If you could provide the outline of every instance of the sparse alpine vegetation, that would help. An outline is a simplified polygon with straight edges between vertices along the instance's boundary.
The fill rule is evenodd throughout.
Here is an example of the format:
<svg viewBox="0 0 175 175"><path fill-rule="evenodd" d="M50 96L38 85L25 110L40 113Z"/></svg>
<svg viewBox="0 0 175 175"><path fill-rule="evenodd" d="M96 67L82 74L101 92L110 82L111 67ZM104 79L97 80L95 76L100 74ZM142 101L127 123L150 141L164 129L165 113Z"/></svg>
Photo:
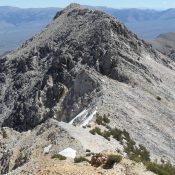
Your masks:
<svg viewBox="0 0 175 175"><path fill-rule="evenodd" d="M163 164L159 164L152 162L148 162L144 165L146 165L147 169L148 170L153 172L159 175L175 175L175 166L174 166L169 162Z"/></svg>
<svg viewBox="0 0 175 175"><path fill-rule="evenodd" d="M65 160L68 159L66 157L59 154L55 154L50 158L54 159Z"/></svg>
<svg viewBox="0 0 175 175"><path fill-rule="evenodd" d="M170 162L161 164L158 164L154 162L151 162L150 158L150 154L148 150L142 145L139 145L137 146L135 141L131 139L130 135L129 134L125 129L123 130L121 130L117 128L112 128L106 124L106 126L105 124L107 130L103 131L98 127L93 128L95 129L90 130L90 133L94 135L97 134L102 136L106 139L110 141L110 137L112 137L121 143L124 147L124 152L126 152L129 159L130 159L136 162L141 162L146 166L147 170L151 171L159 175L175 175L175 166L173 166ZM120 156L111 155L108 159L108 163L103 166L105 167L112 168L115 161L115 159L117 163L117 158L119 162L121 161L122 157ZM96 118L96 122L98 125L102 125L104 126L103 120L104 118L99 114L97 114ZM158 98L158 100L161 100L161 98Z"/></svg>
<svg viewBox="0 0 175 175"><path fill-rule="evenodd" d="M116 162L117 163L121 162L122 158L122 156L113 154L109 155L105 164L104 164L103 168L108 169L114 168L113 167Z"/></svg>
<svg viewBox="0 0 175 175"><path fill-rule="evenodd" d="M122 131L122 130L115 128L114 129L106 130L102 132L100 128L96 127L94 129L90 130L90 133L94 135L96 134L100 135L106 139L110 141L110 137L112 137L118 141L124 146L124 150L127 154L130 159L138 162L143 161L150 161L150 154L147 150L143 145L136 146L135 140L134 142L130 137L129 133L125 130ZM126 140L126 143L123 141Z"/></svg>
<svg viewBox="0 0 175 175"><path fill-rule="evenodd" d="M110 123L110 121L109 117L108 117L104 114L102 117L98 112L96 115L96 123L99 125L104 125L105 127L105 125ZM108 114L108 116L109 116L109 115Z"/></svg>
<svg viewBox="0 0 175 175"><path fill-rule="evenodd" d="M89 164L89 160L84 157L80 156L81 157L76 157L74 160L75 163L88 162Z"/></svg>

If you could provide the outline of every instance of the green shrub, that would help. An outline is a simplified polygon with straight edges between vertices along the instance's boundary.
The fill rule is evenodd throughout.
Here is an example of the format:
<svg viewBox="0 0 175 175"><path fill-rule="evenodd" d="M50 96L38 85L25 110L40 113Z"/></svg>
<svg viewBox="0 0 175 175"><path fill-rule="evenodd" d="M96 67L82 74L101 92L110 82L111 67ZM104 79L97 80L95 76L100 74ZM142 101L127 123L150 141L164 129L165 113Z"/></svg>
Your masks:
<svg viewBox="0 0 175 175"><path fill-rule="evenodd" d="M91 152L91 150L87 149L86 148L86 152Z"/></svg>
<svg viewBox="0 0 175 175"><path fill-rule="evenodd" d="M54 159L55 158L61 160L66 160L66 157L59 154L55 154L50 158Z"/></svg>
<svg viewBox="0 0 175 175"><path fill-rule="evenodd" d="M91 134L95 135L97 133L99 135L101 135L101 129L97 127L96 127L88 132L92 133Z"/></svg>
<svg viewBox="0 0 175 175"><path fill-rule="evenodd" d="M96 123L99 125L103 125L103 117L98 114L100 113L97 113L96 116Z"/></svg>
<svg viewBox="0 0 175 175"><path fill-rule="evenodd" d="M142 145L136 146L136 143L132 140L130 139L128 143L127 141L127 146L125 147L125 151L128 155L129 158L134 161L139 162L144 162L142 163L150 161L150 154L148 150L143 146Z"/></svg>
<svg viewBox="0 0 175 175"><path fill-rule="evenodd" d="M111 129L111 131L110 131L112 136L114 136L112 137L118 141L122 141L122 131L116 128L115 129Z"/></svg>
<svg viewBox="0 0 175 175"><path fill-rule="evenodd" d="M105 115L103 117L103 122L107 124L111 123L110 122L110 119Z"/></svg>
<svg viewBox="0 0 175 175"><path fill-rule="evenodd" d="M123 134L126 140L129 140L130 138L130 136L128 132L124 129L123 132Z"/></svg>
<svg viewBox="0 0 175 175"><path fill-rule="evenodd" d="M80 163L85 161L88 162L90 161L84 157L80 156L82 157L78 157L74 159L75 164L76 163Z"/></svg>
<svg viewBox="0 0 175 175"><path fill-rule="evenodd" d="M86 126L89 128L91 128L91 125L89 124Z"/></svg>
<svg viewBox="0 0 175 175"><path fill-rule="evenodd" d="M96 122L98 125L102 125L107 126L105 125L110 123L110 120L104 113L103 118L98 112L96 115Z"/></svg>
<svg viewBox="0 0 175 175"><path fill-rule="evenodd" d="M135 152L135 144L136 144L132 139L128 139L125 147L125 152L128 154Z"/></svg>
<svg viewBox="0 0 175 175"><path fill-rule="evenodd" d="M106 129L111 130L112 128L110 126L106 125Z"/></svg>
<svg viewBox="0 0 175 175"><path fill-rule="evenodd" d="M109 131L105 131L103 133L100 128L96 127L88 132L90 132L90 133L94 135L97 134L101 136L110 141L110 139L111 133Z"/></svg>
<svg viewBox="0 0 175 175"><path fill-rule="evenodd" d="M164 165L160 165L155 163L149 162L147 165L147 170L151 171L159 175L174 175L175 173L175 168L173 173L173 169L171 170L170 168L166 168L166 166Z"/></svg>
<svg viewBox="0 0 175 175"><path fill-rule="evenodd" d="M139 148L136 150L138 151L138 155L140 155L141 160L144 161L150 161L150 154L148 150L142 145L139 145Z"/></svg>
<svg viewBox="0 0 175 175"><path fill-rule="evenodd" d="M115 155L111 154L113 155L109 155L105 164L103 167L103 168L108 169L114 168L113 167L116 162L117 163L121 162L122 158L123 157L119 155Z"/></svg>
<svg viewBox="0 0 175 175"><path fill-rule="evenodd" d="M96 133L94 129L93 129L89 131L92 135L95 135Z"/></svg>
<svg viewBox="0 0 175 175"><path fill-rule="evenodd" d="M111 133L109 131L105 131L101 133L102 136L109 141L110 141L110 139Z"/></svg>

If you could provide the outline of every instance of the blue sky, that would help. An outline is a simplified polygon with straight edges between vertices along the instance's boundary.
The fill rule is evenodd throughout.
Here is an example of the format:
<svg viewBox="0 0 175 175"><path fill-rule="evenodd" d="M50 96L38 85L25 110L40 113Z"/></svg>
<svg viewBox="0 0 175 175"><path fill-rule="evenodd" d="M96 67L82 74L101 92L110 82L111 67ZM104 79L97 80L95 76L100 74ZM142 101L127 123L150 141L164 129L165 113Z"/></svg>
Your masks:
<svg viewBox="0 0 175 175"><path fill-rule="evenodd" d="M145 8L158 9L175 8L175 0L72 0L74 1L70 0L0 0L0 6L7 6L26 7L24 8L31 7L64 7L73 2L79 3L85 5L102 6L106 6L116 8Z"/></svg>

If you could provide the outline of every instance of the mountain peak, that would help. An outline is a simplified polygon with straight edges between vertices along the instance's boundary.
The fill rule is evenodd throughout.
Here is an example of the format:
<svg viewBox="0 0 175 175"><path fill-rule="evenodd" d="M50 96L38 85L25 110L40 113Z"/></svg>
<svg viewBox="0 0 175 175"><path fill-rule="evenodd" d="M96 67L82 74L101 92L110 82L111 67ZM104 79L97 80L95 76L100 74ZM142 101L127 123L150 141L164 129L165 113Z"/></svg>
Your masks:
<svg viewBox="0 0 175 175"><path fill-rule="evenodd" d="M72 93L81 98L87 93L99 88L100 83L90 76L92 70L94 70L102 75L105 75L111 79L128 84L136 84L139 80L135 77L138 77L147 83L148 79L153 82L158 79L154 74L150 73L146 67L145 67L147 79L143 78L142 69L145 59L143 54L151 55L150 58L155 59L154 53L149 46L141 40L140 40L121 23L111 16L103 12L95 10L95 11L83 8L78 4L72 4L62 11L57 13L56 18L45 30L28 41L20 48L15 52L10 55L13 62L10 61L11 68L10 69L1 67L1 70L6 69L10 71L7 76L16 72L12 77L16 77L13 81L15 85L12 87L11 91L15 90L16 94L14 98L22 98L21 95L27 96L23 89L26 85L18 85L18 78L20 78L19 82L23 81L23 79L33 83L33 90L31 89L31 93L35 93L40 94L40 92L34 92L36 87L43 91L44 96L42 102L42 104L45 109L50 108L49 112L46 110L40 114L42 109L38 107L40 102L36 99L37 108L35 112L38 114L38 120L27 121L21 117L17 109L13 109L14 113L10 113L10 117L7 116L5 121L3 121L3 126L9 126L15 128L18 130L27 130L34 127L48 118L52 118L54 114L59 118L70 120L83 108L88 105L85 101L82 106L71 110L69 110L75 106L73 104L78 102L73 101L67 97L69 100L63 104L65 109L64 114L58 114L53 111L55 106L59 103L59 96L58 101L51 95L55 91L60 91L55 94L62 94L65 89L71 90L74 83L76 84ZM22 109L22 103L19 103L19 108L24 112L30 109ZM12 107L17 101L8 101L9 104L13 103ZM28 97L25 97L24 103L28 103ZM82 87L81 90L81 84L85 84L86 88ZM33 75L33 71L38 72L37 75ZM72 104L73 106L68 107L67 103ZM32 116L35 118L35 114L29 114ZM17 75L21 74L22 72L23 75L19 77ZM27 78L31 73L30 80ZM144 62L139 62L140 58ZM83 82L85 78L88 82ZM44 91L43 86L47 87ZM24 108L29 107L24 105ZM4 64L4 67L8 66Z"/></svg>
<svg viewBox="0 0 175 175"><path fill-rule="evenodd" d="M72 3L66 7L65 10L70 9L71 9L81 8L81 5L77 3Z"/></svg>
<svg viewBox="0 0 175 175"><path fill-rule="evenodd" d="M60 11L58 11L53 19L55 20L57 18L62 14L72 10L75 9L81 9L82 7L80 4L76 3L71 3L71 4L67 6L67 7Z"/></svg>
<svg viewBox="0 0 175 175"><path fill-rule="evenodd" d="M175 160L175 155L171 154L175 151L175 147L171 147L171 143L175 145L175 136L172 134L175 123L172 119L175 112L174 106L175 102L174 94L175 90L175 68L174 63L168 58L153 50L151 46L139 38L115 18L100 11L85 9L75 3L62 11L57 13L56 19L41 32L26 42L22 47L1 59L0 74L0 126L10 127L20 131L26 131L32 129L51 118L57 119L59 121L69 122L79 114L81 118L76 122L80 125L97 110L101 114L110 115L111 123L114 126L127 129L138 142L148 147L153 154L156 146L156 155L166 156L170 159ZM153 137L159 133L158 137L154 137L154 142L151 142L151 136L148 132L148 128ZM158 148L157 145L163 145ZM166 118L166 125L162 125L165 123Z"/></svg>

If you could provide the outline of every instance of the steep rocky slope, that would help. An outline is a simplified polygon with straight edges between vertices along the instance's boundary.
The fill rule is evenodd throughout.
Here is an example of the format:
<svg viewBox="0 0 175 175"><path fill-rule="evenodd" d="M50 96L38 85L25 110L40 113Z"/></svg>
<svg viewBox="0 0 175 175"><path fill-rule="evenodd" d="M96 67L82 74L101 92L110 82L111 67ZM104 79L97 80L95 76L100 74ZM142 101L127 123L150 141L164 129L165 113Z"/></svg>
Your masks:
<svg viewBox="0 0 175 175"><path fill-rule="evenodd" d="M114 18L102 12L82 8L80 5L72 4L62 11L57 13L52 23L46 27L43 31L24 43L22 47L7 55L0 59L0 127L9 127L19 132L27 133L23 131L33 130L48 122L47 120L51 118L65 122L69 122L78 115L78 119L73 122L74 125L79 125L83 126L88 118L92 118L96 111L102 114L110 114L110 126L126 129L137 142L146 146L151 153L153 159L162 157L175 162L175 144L175 131L174 127L175 123L175 64L171 59L152 49L152 46L139 39L136 35L128 31L126 27ZM80 147L85 143L77 140L81 139L75 135L76 139L75 146L80 150L84 150ZM12 149L10 146L5 149L7 153ZM51 130L56 127L47 126L46 128ZM5 171L3 167L2 171L9 172L9 167ZM5 160L1 157L1 165ZM105 148L106 143L102 141ZM3 153L2 157L7 157ZM73 142L68 145L74 145ZM66 140L70 139L66 136ZM75 129L70 129L70 132Z"/></svg>

